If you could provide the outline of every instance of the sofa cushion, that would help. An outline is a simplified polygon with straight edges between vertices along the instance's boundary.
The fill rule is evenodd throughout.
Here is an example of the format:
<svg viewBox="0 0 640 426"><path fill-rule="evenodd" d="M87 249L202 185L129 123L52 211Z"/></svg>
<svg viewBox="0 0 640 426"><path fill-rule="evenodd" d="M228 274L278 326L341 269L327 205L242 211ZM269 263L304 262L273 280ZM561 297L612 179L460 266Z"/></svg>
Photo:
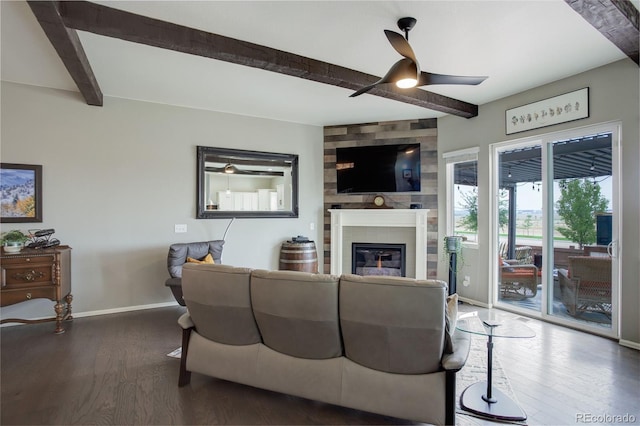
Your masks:
<svg viewBox="0 0 640 426"><path fill-rule="evenodd" d="M431 280L417 280L408 278L363 276L345 274L340 278L340 318L346 356L353 361L364 366L381 371L400 374L425 374L439 370L445 340L445 303L447 284L441 281Z"/></svg>
<svg viewBox="0 0 640 426"><path fill-rule="evenodd" d="M184 300L194 323L199 334L211 340L221 343L233 345L247 345L262 342L251 308L250 283L251 269L234 267L227 265L186 263L183 268L182 287Z"/></svg>
<svg viewBox="0 0 640 426"><path fill-rule="evenodd" d="M338 287L339 277L325 274L317 274L294 271L276 271L254 270L251 277L251 296L254 313L264 343L274 350L291 356L312 359L324 359L341 356L343 352L341 343L338 316Z"/></svg>

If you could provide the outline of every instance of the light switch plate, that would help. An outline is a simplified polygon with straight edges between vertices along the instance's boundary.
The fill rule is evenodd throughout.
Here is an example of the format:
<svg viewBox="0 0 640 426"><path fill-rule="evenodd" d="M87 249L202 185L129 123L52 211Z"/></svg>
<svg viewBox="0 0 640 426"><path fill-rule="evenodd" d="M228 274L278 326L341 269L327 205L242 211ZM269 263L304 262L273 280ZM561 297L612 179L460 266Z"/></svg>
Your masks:
<svg viewBox="0 0 640 426"><path fill-rule="evenodd" d="M186 233L187 231L187 225L185 224L175 224L174 229L175 229L175 233Z"/></svg>

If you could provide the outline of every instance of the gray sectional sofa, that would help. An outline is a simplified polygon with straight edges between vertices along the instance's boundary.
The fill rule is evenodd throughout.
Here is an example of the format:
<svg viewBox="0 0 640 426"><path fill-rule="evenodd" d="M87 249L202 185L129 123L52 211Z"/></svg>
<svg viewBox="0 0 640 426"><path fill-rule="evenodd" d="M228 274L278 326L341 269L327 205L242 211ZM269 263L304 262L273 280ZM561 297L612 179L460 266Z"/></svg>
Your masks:
<svg viewBox="0 0 640 426"><path fill-rule="evenodd" d="M187 385L193 372L319 401L395 417L436 424L453 424L455 420L455 374L466 362L470 341L467 333L447 332L447 283L433 280L347 275L338 276L290 271L253 270L226 265L186 264L183 269L182 288L188 311L178 321L184 332L179 386Z"/></svg>

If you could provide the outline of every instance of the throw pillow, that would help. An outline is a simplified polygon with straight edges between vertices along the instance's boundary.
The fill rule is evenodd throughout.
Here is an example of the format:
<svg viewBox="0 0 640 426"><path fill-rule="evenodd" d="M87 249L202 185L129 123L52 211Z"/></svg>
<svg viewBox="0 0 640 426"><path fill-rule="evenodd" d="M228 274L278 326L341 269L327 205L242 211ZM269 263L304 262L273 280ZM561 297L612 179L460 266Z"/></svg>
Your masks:
<svg viewBox="0 0 640 426"><path fill-rule="evenodd" d="M189 257L185 260L189 263L206 264L213 264L215 263L213 257L210 252L202 259L197 259Z"/></svg>
<svg viewBox="0 0 640 426"><path fill-rule="evenodd" d="M445 353L453 353L454 350L453 345L453 337L456 327L457 323L458 311L458 297L457 292L447 297L446 301L445 322Z"/></svg>

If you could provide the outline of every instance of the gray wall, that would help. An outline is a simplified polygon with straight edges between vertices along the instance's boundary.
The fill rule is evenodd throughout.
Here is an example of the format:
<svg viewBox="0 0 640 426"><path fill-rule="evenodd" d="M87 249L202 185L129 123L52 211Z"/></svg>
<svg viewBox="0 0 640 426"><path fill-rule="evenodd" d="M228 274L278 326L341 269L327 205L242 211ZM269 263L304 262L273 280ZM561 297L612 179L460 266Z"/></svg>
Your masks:
<svg viewBox="0 0 640 426"><path fill-rule="evenodd" d="M55 228L57 238L72 248L72 283L75 313L109 311L139 306L172 303L173 299L164 282L168 275L165 263L170 243L221 239L229 219L195 220L196 145L299 154L300 217L296 219L237 219L228 232L223 257L224 263L257 268L277 269L280 243L300 233L321 242L322 223L323 129L319 127L106 97L104 108L87 106L76 93L1 82L1 154L2 162L43 165L43 223L2 224L1 230ZM36 318L53 315L53 301L39 300L2 308L1 318L16 317ZM174 224L188 224L188 233L174 233Z"/></svg>
<svg viewBox="0 0 640 426"><path fill-rule="evenodd" d="M476 146L480 147L478 164L479 182L479 221L488 225L479 229L480 243L477 252L464 254L468 265L461 275L471 275L473 284L468 287L457 286L461 296L488 304L488 280L484 277L489 277L490 254L488 245L489 235L489 145L493 143L617 120L622 122L622 140L621 146L622 160L621 233L622 237L621 258L622 271L621 284L621 339L640 344L640 316L638 308L640 304L639 265L640 218L639 167L640 162L639 133L639 68L633 61L627 59L481 106L479 110L479 116L468 120L448 116L438 120L438 137L439 153ZM590 86L590 118L507 136L505 132L505 110L579 89ZM440 279L447 277L447 264L441 260L438 270ZM444 219L446 212L445 199L439 199L439 217ZM442 177L445 172L445 163L440 156L439 172ZM439 179L439 191L445 191L445 179ZM445 226L440 226L440 238L444 237Z"/></svg>

